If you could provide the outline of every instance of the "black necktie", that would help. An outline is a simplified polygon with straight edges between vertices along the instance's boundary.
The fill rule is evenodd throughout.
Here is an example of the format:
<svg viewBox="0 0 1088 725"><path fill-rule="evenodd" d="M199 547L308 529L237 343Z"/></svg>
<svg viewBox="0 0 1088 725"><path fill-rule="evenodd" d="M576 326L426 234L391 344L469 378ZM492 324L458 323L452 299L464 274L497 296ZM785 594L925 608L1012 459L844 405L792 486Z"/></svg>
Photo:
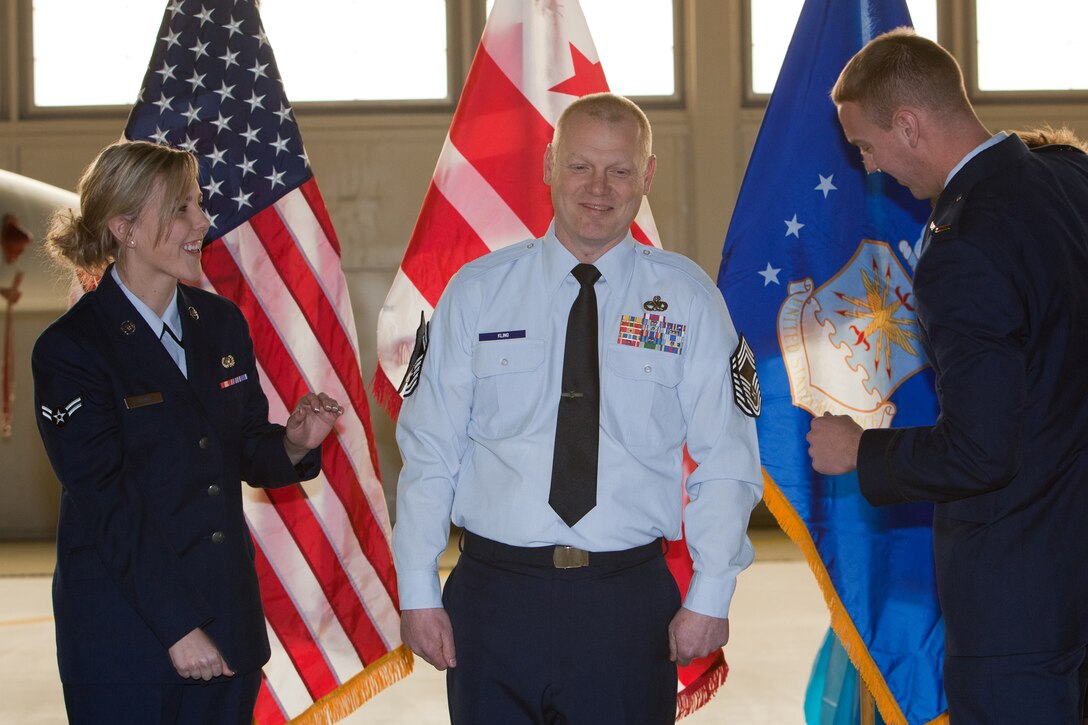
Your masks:
<svg viewBox="0 0 1088 725"><path fill-rule="evenodd" d="M599 389L597 308L594 284L601 274L593 265L579 264L571 271L582 287L569 312L564 353L561 397L558 412L549 504L569 526L573 526L595 506L598 462L599 418Z"/></svg>

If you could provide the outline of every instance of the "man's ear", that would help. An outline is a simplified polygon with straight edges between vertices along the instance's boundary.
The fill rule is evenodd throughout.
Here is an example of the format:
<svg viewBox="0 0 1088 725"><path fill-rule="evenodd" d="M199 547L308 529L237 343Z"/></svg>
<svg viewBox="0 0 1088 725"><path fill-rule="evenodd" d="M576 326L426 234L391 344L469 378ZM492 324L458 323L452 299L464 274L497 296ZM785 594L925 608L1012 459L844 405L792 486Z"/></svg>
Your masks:
<svg viewBox="0 0 1088 725"><path fill-rule="evenodd" d="M892 128L898 132L911 148L915 148L919 141L919 135L921 124L921 120L918 112L910 108L901 108L894 113L892 119Z"/></svg>
<svg viewBox="0 0 1088 725"><path fill-rule="evenodd" d="M643 191L643 195L648 195L656 168L656 156L652 154L648 157L646 169L643 178L644 184Z"/></svg>
<svg viewBox="0 0 1088 725"><path fill-rule="evenodd" d="M546 147L544 155L543 164L544 168L543 181L546 185L551 185L551 181L554 161L553 146L550 142Z"/></svg>

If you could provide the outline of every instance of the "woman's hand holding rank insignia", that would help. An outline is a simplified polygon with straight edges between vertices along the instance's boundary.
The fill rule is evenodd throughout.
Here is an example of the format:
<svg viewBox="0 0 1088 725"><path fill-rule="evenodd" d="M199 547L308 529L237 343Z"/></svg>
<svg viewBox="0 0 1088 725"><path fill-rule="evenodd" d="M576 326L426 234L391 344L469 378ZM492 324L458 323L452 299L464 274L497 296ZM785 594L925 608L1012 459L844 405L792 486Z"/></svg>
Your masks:
<svg viewBox="0 0 1088 725"><path fill-rule="evenodd" d="M286 423L285 447L293 464L297 464L309 451L319 446L331 431L336 421L344 413L344 408L334 399L324 393L307 393L298 402Z"/></svg>

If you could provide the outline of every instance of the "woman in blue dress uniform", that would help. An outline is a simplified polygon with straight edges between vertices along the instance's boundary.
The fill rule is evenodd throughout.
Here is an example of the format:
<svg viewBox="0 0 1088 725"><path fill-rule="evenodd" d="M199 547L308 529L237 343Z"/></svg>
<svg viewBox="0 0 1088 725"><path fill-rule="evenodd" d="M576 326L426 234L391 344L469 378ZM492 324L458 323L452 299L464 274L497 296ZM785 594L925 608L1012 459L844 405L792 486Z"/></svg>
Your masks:
<svg viewBox="0 0 1088 725"><path fill-rule="evenodd" d="M320 469L320 445L344 410L324 393L303 395L284 426L269 423L247 324L233 302L179 282L200 278L201 245L210 225L201 207L196 161L191 154L144 142L122 142L105 148L80 179L81 214L60 211L53 220L45 245L56 259L102 280L42 334L32 353L39 430L62 489L53 592L58 662L71 723L250 723L269 647L254 564L254 547L243 516L241 482L264 487L286 486L316 476Z"/></svg>

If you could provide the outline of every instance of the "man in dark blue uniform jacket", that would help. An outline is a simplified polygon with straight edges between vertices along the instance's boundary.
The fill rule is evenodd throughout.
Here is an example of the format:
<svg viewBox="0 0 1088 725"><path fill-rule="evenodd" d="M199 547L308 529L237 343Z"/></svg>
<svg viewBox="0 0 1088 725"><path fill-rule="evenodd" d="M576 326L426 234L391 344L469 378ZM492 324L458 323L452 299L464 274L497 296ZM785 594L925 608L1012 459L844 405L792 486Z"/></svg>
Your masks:
<svg viewBox="0 0 1088 725"><path fill-rule="evenodd" d="M934 541L940 602L946 621L945 683L952 725L1010 723L1080 724L1088 665L1088 577L1081 568L1088 562L1088 373L1085 368L1088 310L1088 156L1069 145L1028 149L1016 135L989 134L968 103L957 62L937 45L902 29L876 38L848 63L832 93L846 138L860 149L867 172L888 172L920 198L936 198L916 271L914 291L924 345L935 372L941 413L933 427L863 431L846 416L815 418L808 439L815 469L834 475L857 469L862 494L875 506L915 500L935 502Z"/></svg>

